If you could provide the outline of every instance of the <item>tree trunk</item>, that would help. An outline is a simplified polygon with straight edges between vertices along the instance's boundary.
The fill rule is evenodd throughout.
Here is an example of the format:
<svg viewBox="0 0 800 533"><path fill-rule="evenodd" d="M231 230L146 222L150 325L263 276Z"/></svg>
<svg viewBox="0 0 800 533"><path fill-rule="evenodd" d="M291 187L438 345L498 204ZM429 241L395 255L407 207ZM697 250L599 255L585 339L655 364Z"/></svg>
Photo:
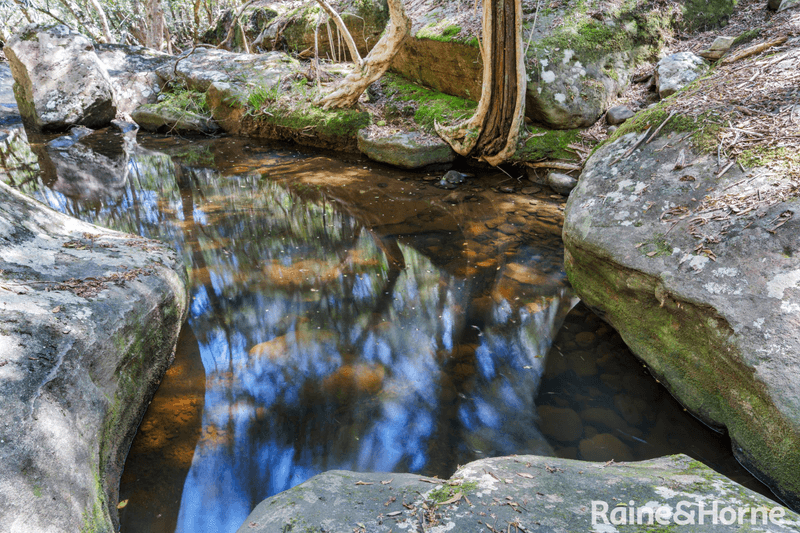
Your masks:
<svg viewBox="0 0 800 533"><path fill-rule="evenodd" d="M160 0L147 0L146 5L146 26L145 33L146 47L152 48L160 51L163 46L163 36L164 32L163 25L163 15Z"/></svg>
<svg viewBox="0 0 800 533"><path fill-rule="evenodd" d="M360 63L356 62L353 71L329 94L321 97L318 102L324 109L353 107L369 85L380 78L390 66L391 62L411 28L411 22L403 9L402 0L388 0L390 19L389 26L380 39L369 53ZM343 23L339 28L341 33L346 36L346 43L353 40ZM358 58L358 52L350 50L354 58Z"/></svg>
<svg viewBox="0 0 800 533"><path fill-rule="evenodd" d="M484 69L481 97L475 114L463 123L447 127L436 124L437 133L452 146L457 153L466 156L470 155L494 165L502 163L516 152L520 128L523 120L526 85L523 45L521 31L522 15L521 0L483 0L483 41L481 49Z"/></svg>
<svg viewBox="0 0 800 533"><path fill-rule="evenodd" d="M112 35L106 14L102 6L98 0L89 0L96 12L100 21L104 39L106 43L114 44L116 41Z"/></svg>

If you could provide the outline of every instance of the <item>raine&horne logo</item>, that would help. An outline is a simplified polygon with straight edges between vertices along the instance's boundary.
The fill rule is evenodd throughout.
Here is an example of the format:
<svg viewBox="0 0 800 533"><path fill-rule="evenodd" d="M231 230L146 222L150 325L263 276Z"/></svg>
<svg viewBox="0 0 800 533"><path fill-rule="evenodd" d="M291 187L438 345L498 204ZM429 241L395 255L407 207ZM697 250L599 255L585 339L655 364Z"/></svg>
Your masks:
<svg viewBox="0 0 800 533"><path fill-rule="evenodd" d="M674 525L746 525L765 525L769 524L780 525L784 523L785 509L778 505L771 507L762 506L756 507L727 505L723 502L687 501L679 501L674 506L653 501L637 506L633 499L626 504L616 504L609 512L609 505L607 501L591 500L592 516L591 522L596 531L614 531L613 525L650 525L657 524L665 526ZM613 526L606 529L602 526Z"/></svg>

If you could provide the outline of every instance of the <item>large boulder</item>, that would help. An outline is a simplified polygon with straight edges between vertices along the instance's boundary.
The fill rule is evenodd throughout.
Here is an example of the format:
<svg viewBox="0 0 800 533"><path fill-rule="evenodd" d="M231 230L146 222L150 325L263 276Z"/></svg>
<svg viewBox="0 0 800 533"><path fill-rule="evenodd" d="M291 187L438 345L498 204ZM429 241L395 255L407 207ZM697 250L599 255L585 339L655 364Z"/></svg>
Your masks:
<svg viewBox="0 0 800 533"><path fill-rule="evenodd" d="M794 183L767 169L755 168L743 173L737 164L720 173L716 153L702 152L676 134L664 135L628 154L644 134L629 133L598 149L589 159L567 205L563 233L567 274L578 295L619 331L628 346L687 409L709 425L729 432L735 456L795 509L800 508L800 381L796 372L800 361L800 228Z"/></svg>
<svg viewBox="0 0 800 533"><path fill-rule="evenodd" d="M754 525L760 531L791 531L800 524L800 516L720 475L698 462L681 455L672 456L636 463L589 463L565 459L527 455L479 460L463 466L447 481L408 474L331 471L316 476L294 488L262 501L239 528L238 533L271 533L279 531L323 531L332 533L410 531L475 533L489 531L581 531L614 532L618 526L639 530L654 528L692 532L750 531Z"/></svg>
<svg viewBox="0 0 800 533"><path fill-rule="evenodd" d="M9 60L15 81L14 90L20 113L27 126L36 131L65 131L76 124L94 128L106 126L114 119L117 112L112 84L107 70L98 58L93 45L86 37L63 25L29 25L9 40L3 51Z"/></svg>
<svg viewBox="0 0 800 533"><path fill-rule="evenodd" d="M96 51L98 58L107 70L115 93L117 104L117 112L125 114L130 114L141 105L155 103L161 89L161 79L156 73L157 69L167 64L174 65L175 60L173 56L139 46L134 46L115 44L96 44Z"/></svg>
<svg viewBox="0 0 800 533"><path fill-rule="evenodd" d="M0 526L0 530L11 533L105 532L116 531L117 495L121 470L136 428L170 360L187 307L184 270L174 252L161 243L105 229L59 214L0 182L0 286Z"/></svg>

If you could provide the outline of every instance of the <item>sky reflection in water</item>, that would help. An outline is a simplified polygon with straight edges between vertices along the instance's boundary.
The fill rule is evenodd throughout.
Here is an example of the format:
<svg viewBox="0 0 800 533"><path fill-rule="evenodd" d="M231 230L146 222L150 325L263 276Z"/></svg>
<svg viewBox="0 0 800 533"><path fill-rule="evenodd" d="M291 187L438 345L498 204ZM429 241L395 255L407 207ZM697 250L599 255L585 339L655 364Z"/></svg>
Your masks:
<svg viewBox="0 0 800 533"><path fill-rule="evenodd" d="M618 336L581 305L572 311L556 337L556 330L574 301L564 282L559 206L544 193L533 196L497 193L491 187L508 179L491 175L459 188L455 201L416 175L236 139L191 142L139 136L139 146L117 135L95 134L75 143L29 145L18 126L0 144L6 171L1 178L62 212L108 227L170 242L182 257L190 279L189 327L183 328L175 358L136 435L121 482L120 498L130 503L119 512L123 533L234 532L258 502L326 470L407 471L447 477L460 465L481 457L529 453L596 460L638 460L681 452L701 460L752 489L768 492L732 458L729 440L715 434L687 414L629 353Z"/></svg>
<svg viewBox="0 0 800 533"><path fill-rule="evenodd" d="M128 465L140 451L154 463L153 451L196 441L180 495L179 512L172 501L141 503L149 488L126 472L120 496L131 500L121 515L124 531L234 532L259 501L326 470L408 471L449 476L458 465L480 457L514 453L552 454L553 450L537 429L534 401L553 333L572 301L563 283L556 206L538 220L527 201L511 226L494 230L508 219L508 198L496 204L490 190L462 208L441 203L441 192L418 182L398 182L394 172L367 170L323 157L301 156L291 151L271 150L246 160L243 148L217 172L191 162L195 151L180 159L138 149L125 167L115 160L106 166L127 171L122 180L109 171L106 183L89 183L103 172L87 170L82 184L63 172L20 187L56 209L93 222L168 242L183 256L191 282L189 324L196 340L181 342L199 355L205 370L204 396L180 408L178 424L202 426L187 437L156 433L155 424L145 419ZM58 160L64 153L39 147L38 157ZM226 150L210 146L217 164ZM328 189L327 180L350 180Z"/></svg>

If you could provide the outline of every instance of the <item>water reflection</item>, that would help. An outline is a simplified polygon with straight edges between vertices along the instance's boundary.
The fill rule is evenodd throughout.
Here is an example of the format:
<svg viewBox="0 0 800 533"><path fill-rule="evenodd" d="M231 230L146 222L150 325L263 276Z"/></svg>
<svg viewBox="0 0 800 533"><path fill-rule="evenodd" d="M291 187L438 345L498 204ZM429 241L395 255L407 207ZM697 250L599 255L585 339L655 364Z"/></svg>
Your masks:
<svg viewBox="0 0 800 533"><path fill-rule="evenodd" d="M201 361L205 379L197 381L198 364L179 363L176 389L193 382L197 387L180 395L163 386L132 449L120 494L130 502L121 515L123 531L235 531L259 501L328 469L410 471L448 477L458 465L481 457L517 453L597 458L584 441L617 430L593 421L591 400L579 405L558 397L600 394L599 403L617 393L575 381L583 376L579 365L554 372L560 363L551 350L555 333L574 301L563 279L559 205L544 195L499 194L495 186L509 182L505 176L485 176L453 193L434 188L424 177L364 166L363 161L346 161L232 139L190 142L147 136L137 147L112 138L123 162L118 185L94 187L91 174L60 164L54 174L38 171L54 158L52 143L26 150L20 137L0 150L17 158L3 178L59 210L102 225L170 242L184 259L191 285L190 333L184 331L179 361ZM95 133L54 151L62 158L108 141ZM687 451L685 442L668 440L652 449L659 453ZM571 433L552 434L577 417ZM561 341L556 344L559 356L574 348ZM155 431L167 423L176 430Z"/></svg>

